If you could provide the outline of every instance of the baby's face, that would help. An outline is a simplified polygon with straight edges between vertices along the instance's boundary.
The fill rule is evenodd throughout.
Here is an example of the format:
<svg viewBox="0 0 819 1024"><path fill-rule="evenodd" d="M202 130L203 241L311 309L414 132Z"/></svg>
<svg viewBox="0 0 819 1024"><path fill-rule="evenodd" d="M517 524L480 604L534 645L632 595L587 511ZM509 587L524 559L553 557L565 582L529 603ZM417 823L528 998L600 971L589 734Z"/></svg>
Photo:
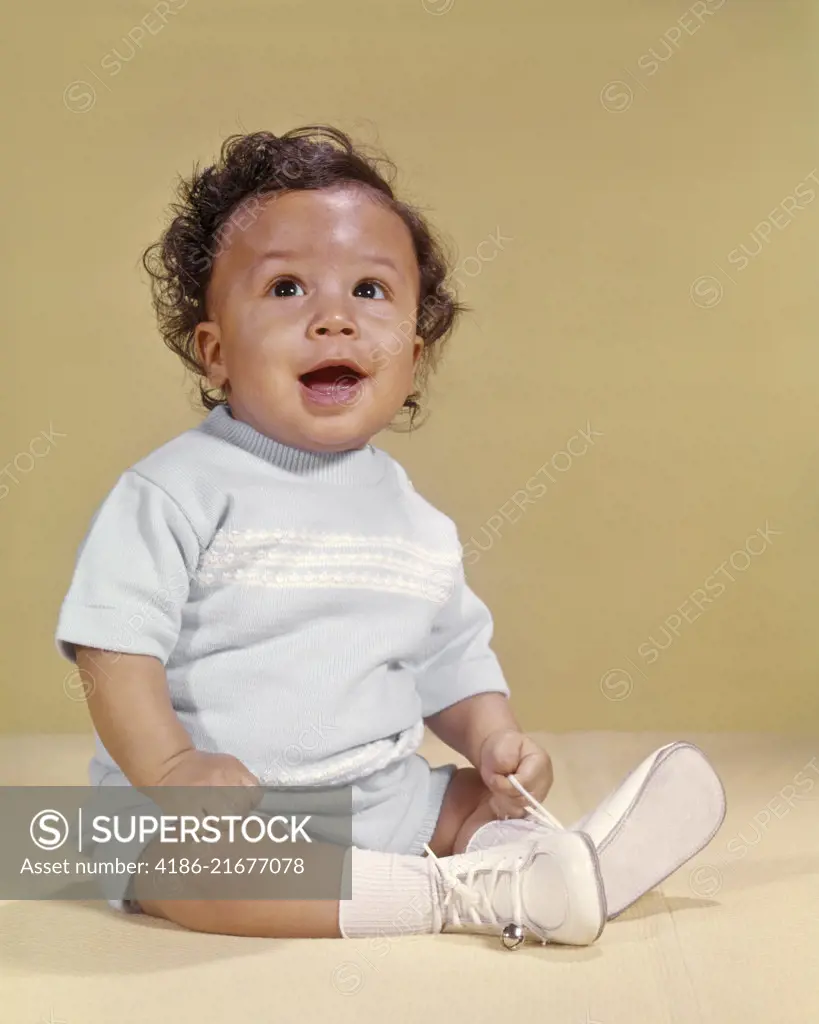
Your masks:
<svg viewBox="0 0 819 1024"><path fill-rule="evenodd" d="M227 383L227 395L234 417L285 444L314 451L338 451L361 447L391 422L413 389L413 370L424 343L415 333L420 277L410 232L399 216L358 190L295 190L264 198L235 211L214 261L207 301L208 320L196 326L196 350L214 388ZM317 364L329 362L338 366L311 374Z"/></svg>

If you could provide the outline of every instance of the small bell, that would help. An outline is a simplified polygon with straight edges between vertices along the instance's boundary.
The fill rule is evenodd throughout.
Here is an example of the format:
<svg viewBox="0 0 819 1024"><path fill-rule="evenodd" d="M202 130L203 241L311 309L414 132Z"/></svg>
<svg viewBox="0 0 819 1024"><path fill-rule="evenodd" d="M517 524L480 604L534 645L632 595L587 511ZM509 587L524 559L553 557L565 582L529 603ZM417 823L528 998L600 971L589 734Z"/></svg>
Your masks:
<svg viewBox="0 0 819 1024"><path fill-rule="evenodd" d="M524 942L525 938L524 931L521 925L517 924L509 924L504 927L501 937L501 940L504 947L510 950L514 950L520 947Z"/></svg>

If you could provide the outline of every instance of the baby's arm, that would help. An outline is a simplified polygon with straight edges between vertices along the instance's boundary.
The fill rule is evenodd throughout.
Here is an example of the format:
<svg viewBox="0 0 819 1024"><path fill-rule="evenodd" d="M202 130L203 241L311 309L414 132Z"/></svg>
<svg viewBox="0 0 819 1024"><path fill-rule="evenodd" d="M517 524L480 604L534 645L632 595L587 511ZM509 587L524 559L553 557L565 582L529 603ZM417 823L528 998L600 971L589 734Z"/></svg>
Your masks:
<svg viewBox="0 0 819 1024"><path fill-rule="evenodd" d="M518 816L524 812L525 801L507 777L512 772L536 800L544 800L554 782L550 756L521 730L509 704L509 689L498 661L491 647L493 624L489 609L467 585L461 564L455 574L452 591L435 622L423 648L417 669L416 684L421 698L423 719L430 730L455 750L467 757L493 795L492 805L496 814Z"/></svg>
<svg viewBox="0 0 819 1024"><path fill-rule="evenodd" d="M94 726L104 746L134 786L155 786L172 764L194 749L189 735L181 724L172 707L167 686L165 667L153 656L118 653L77 645L76 662L88 696L87 703Z"/></svg>
<svg viewBox="0 0 819 1024"><path fill-rule="evenodd" d="M462 754L476 767L480 765L480 751L485 741L491 734L508 731L518 733L521 729L511 709L508 697L501 693L485 692L466 698L426 718L425 723L431 731L453 749Z"/></svg>
<svg viewBox="0 0 819 1024"><path fill-rule="evenodd" d="M415 659L416 686L422 702L422 715L428 727L445 742L477 766L481 745L490 733L509 730L519 732L519 726L509 706L510 691L499 662L492 648L493 620L488 608L467 584L462 562L454 567L451 589Z"/></svg>
<svg viewBox="0 0 819 1024"><path fill-rule="evenodd" d="M153 656L116 653L77 645L76 662L88 694L87 701L92 720L100 740L131 783L137 787L170 786L216 786L247 787L246 791L233 793L227 802L232 809L249 810L257 801L259 780L233 755L202 752L196 749L173 709L167 685L166 671L161 661ZM206 802L210 811L214 800L211 796Z"/></svg>
<svg viewBox="0 0 819 1024"><path fill-rule="evenodd" d="M201 554L201 541L188 513L166 490L132 469L123 474L95 513L90 528L80 547L74 577L61 609L56 638L61 655L75 661L86 686L89 711L102 744L134 786L244 786L248 797L259 782L240 761L226 753L215 754L198 751L172 707L165 667L179 638L184 604ZM207 793L207 801L217 801L217 795ZM225 793L227 802L237 798Z"/></svg>

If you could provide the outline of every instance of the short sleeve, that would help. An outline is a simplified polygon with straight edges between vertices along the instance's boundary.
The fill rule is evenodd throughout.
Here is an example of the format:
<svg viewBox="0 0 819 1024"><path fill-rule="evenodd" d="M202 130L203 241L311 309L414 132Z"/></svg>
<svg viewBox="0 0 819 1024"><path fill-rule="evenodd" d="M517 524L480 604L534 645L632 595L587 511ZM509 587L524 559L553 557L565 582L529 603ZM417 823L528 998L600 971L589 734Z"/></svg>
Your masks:
<svg viewBox="0 0 819 1024"><path fill-rule="evenodd" d="M484 692L500 692L508 697L510 692L497 658L490 646L493 630L493 620L487 607L466 583L462 561L454 572L452 591L435 620L420 654L416 669L416 686L422 702L422 716L426 718L468 697Z"/></svg>
<svg viewBox="0 0 819 1024"><path fill-rule="evenodd" d="M118 652L156 656L165 665L179 638L182 608L188 597L191 579L197 570L201 548L196 533L181 507L166 491L132 469L123 474L93 516L88 531L78 550L73 578L60 610L55 640L60 655L75 663L74 644Z"/></svg>

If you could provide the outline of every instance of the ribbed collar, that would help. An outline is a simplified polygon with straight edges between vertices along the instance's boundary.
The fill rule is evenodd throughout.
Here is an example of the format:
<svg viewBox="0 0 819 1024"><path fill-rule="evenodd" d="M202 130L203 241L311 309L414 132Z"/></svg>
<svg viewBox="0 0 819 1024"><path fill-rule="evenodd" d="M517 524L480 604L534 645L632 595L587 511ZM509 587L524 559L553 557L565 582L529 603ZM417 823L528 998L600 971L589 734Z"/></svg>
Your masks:
<svg viewBox="0 0 819 1024"><path fill-rule="evenodd" d="M387 459L386 454L369 444L362 448L338 452L315 452L286 445L258 431L248 423L234 418L228 406L221 404L212 409L206 418L196 429L223 439L279 468L289 476L312 482L343 485L372 486L379 483L385 476Z"/></svg>

